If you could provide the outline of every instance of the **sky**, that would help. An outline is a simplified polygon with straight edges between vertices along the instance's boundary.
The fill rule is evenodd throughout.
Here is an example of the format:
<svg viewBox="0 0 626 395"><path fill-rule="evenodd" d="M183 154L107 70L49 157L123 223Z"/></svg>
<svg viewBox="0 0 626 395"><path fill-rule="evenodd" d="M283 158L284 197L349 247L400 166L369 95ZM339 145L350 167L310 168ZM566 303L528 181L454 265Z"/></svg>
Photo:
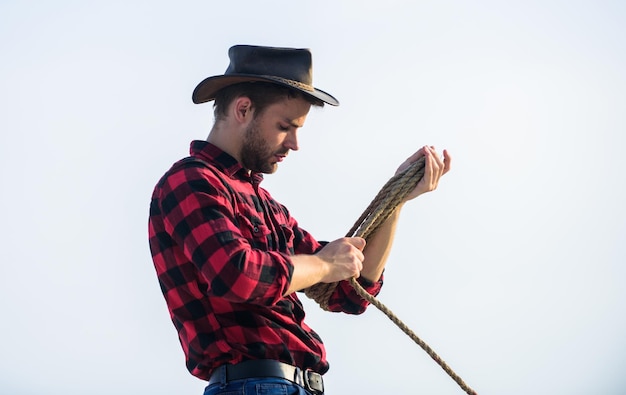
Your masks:
<svg viewBox="0 0 626 395"><path fill-rule="evenodd" d="M626 3L618 1L330 1L300 2L284 1L54 1L25 2L2 0L0 4L0 206L2 210L0 245L0 393L13 395L134 394L201 394L206 384L186 372L183 354L156 279L147 240L148 205L154 184L173 162L187 155L190 141L207 137L213 120L211 104L193 105L191 94L198 81L226 70L230 45L248 44L309 48L313 51L314 85L338 98L342 106L312 110L300 135L300 147L262 184L320 241L342 237L403 160L424 144L450 150L453 165L436 190L404 206L380 298L479 394L523 394L616 395L626 393L626 287L626 182L623 149L626 143ZM303 295L308 323L323 337L332 369L324 376L328 394L459 394L464 392L415 344L374 307L357 317L325 312Z"/></svg>

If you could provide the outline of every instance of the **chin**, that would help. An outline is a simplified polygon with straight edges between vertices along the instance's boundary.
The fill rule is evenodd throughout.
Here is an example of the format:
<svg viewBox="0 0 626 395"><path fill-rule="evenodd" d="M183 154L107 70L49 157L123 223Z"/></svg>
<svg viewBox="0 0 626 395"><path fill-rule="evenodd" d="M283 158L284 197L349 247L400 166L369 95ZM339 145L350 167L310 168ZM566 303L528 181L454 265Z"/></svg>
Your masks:
<svg viewBox="0 0 626 395"><path fill-rule="evenodd" d="M278 168L278 163L276 162L272 162L268 164L267 169L267 174L272 174L276 172Z"/></svg>

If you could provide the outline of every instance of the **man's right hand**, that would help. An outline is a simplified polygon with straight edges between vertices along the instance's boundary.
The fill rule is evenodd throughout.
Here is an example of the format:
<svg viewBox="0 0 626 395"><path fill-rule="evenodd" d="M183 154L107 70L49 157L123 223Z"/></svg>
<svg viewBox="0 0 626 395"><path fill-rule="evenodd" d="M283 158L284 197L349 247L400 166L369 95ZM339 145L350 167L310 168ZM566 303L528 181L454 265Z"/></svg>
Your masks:
<svg viewBox="0 0 626 395"><path fill-rule="evenodd" d="M329 243L325 246L316 254L326 265L327 270L321 281L325 283L331 283L355 277L359 277L363 266L364 255L363 253L366 243L365 239L358 237L345 237Z"/></svg>
<svg viewBox="0 0 626 395"><path fill-rule="evenodd" d="M304 254L292 256L292 261L294 268L293 274L288 288L284 295L288 295L293 292L307 288L318 283L332 283L355 277L359 277L362 270L364 257L363 250L366 243L364 239L359 237L347 237L330 242L314 255L308 255Z"/></svg>

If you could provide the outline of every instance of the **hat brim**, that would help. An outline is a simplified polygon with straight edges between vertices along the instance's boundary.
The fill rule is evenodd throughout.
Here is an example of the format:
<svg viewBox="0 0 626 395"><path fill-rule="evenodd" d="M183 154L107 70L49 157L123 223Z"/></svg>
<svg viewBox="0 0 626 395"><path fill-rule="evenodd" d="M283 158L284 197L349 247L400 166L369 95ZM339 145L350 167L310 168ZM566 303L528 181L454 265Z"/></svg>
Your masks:
<svg viewBox="0 0 626 395"><path fill-rule="evenodd" d="M240 74L233 74L231 75L224 75L209 77L199 83L194 90L192 95L192 99L195 104L204 103L215 99L215 96L218 91L226 87L237 83L259 81L269 82L291 88L299 91L309 96L313 97L333 106L339 106L339 101L331 95L319 89L315 88L311 90L301 88L296 85L287 83L280 80L256 75Z"/></svg>

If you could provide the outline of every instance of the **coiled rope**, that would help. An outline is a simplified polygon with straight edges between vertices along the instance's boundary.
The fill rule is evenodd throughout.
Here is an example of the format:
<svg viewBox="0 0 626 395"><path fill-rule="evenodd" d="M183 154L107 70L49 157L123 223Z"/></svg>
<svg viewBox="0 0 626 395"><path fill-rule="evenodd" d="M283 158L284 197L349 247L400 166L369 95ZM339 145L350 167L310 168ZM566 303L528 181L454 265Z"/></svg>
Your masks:
<svg viewBox="0 0 626 395"><path fill-rule="evenodd" d="M424 174L425 157L421 157L402 172L392 177L382 188L350 230L346 237L361 237L367 240L389 217L404 199L416 186ZM375 297L371 295L357 282L355 278L348 280L358 294L381 311L432 358L468 395L477 395L447 364L432 348L421 339L401 320L387 307ZM324 310L328 310L329 299L338 283L319 283L305 290L306 295L317 302Z"/></svg>

